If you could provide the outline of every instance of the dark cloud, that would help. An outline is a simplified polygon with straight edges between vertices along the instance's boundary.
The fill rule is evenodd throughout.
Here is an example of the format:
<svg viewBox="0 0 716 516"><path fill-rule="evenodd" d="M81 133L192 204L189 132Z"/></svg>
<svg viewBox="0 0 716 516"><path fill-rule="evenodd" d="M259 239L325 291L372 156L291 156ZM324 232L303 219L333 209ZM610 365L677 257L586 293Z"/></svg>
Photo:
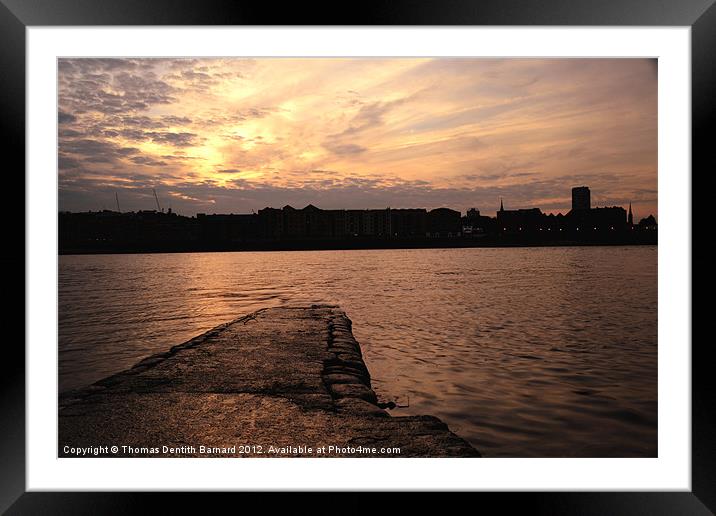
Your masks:
<svg viewBox="0 0 716 516"><path fill-rule="evenodd" d="M108 141L88 139L77 139L65 141L61 151L85 156L112 155L124 156L139 152L136 148L121 147Z"/></svg>
<svg viewBox="0 0 716 516"><path fill-rule="evenodd" d="M59 103L62 112L75 116L82 113L123 114L146 110L155 105L172 103L177 99L172 95L178 90L152 72L153 62L145 60L103 59L59 59Z"/></svg>
<svg viewBox="0 0 716 516"><path fill-rule="evenodd" d="M162 116L162 120L165 124L174 125L188 125L192 123L192 121L190 118L183 116L174 116L170 115L168 116Z"/></svg>
<svg viewBox="0 0 716 516"><path fill-rule="evenodd" d="M60 124L71 123L77 121L77 117L69 113L64 112L60 110L59 112L58 110L58 121Z"/></svg>
<svg viewBox="0 0 716 516"><path fill-rule="evenodd" d="M80 162L76 159L63 154L58 154L58 167L60 170L75 169L80 166Z"/></svg>
<svg viewBox="0 0 716 516"><path fill-rule="evenodd" d="M190 69L186 69L174 74L168 75L164 79L181 84L180 88L186 90L192 90L207 93L220 82L220 78L214 76L208 73Z"/></svg>
<svg viewBox="0 0 716 516"><path fill-rule="evenodd" d="M402 98L396 100L385 102L374 102L369 104L363 105L351 121L348 128L339 133L331 135L324 141L323 147L336 155L354 155L366 152L367 148L351 141L363 132L372 130L384 124L383 116L396 107L406 102L408 98Z"/></svg>
<svg viewBox="0 0 716 516"><path fill-rule="evenodd" d="M150 138L145 131L138 129L124 129L119 131L119 135L126 139L134 141L140 141L149 140ZM109 134L110 134L117 131L110 131ZM106 131L105 134L108 134Z"/></svg>
<svg viewBox="0 0 716 516"><path fill-rule="evenodd" d="M143 156L135 156L130 158L130 161L136 164L150 166L164 166L167 164L165 161L157 160Z"/></svg>
<svg viewBox="0 0 716 516"><path fill-rule="evenodd" d="M337 135L333 135L333 138L338 138L355 135L364 131L373 129L384 124L384 115L396 107L407 102L407 97L395 100L386 102L374 102L369 104L363 105L357 114L350 123L349 127Z"/></svg>
<svg viewBox="0 0 716 516"><path fill-rule="evenodd" d="M324 148L337 155L342 155L359 154L364 152L368 149L356 144L340 144L329 141L323 144Z"/></svg>
<svg viewBox="0 0 716 516"><path fill-rule="evenodd" d="M181 181L171 187L176 194L192 200L177 200L176 208L192 215L203 203L212 205L218 213L247 213L267 206L280 207L286 204L301 207L311 203L323 209L348 208L354 209L391 207L396 208L418 207L431 208L445 206L465 212L468 208L476 207L486 214L491 214L498 209L501 197L507 209L523 208L536 206L546 211L569 209L570 185L575 184L577 176L499 186L437 187L426 181L416 180L410 181L395 177L384 176L366 177L360 176L303 178L285 186L277 186L264 181L254 181L242 178L233 179L228 186L222 186L215 180ZM160 180L157 175L134 175L129 183L125 177L124 185L132 185L124 195L131 199L134 194L139 207L146 194L142 189L152 188ZM102 191L104 183L102 178L90 178L73 182L73 190ZM69 198L77 198L77 193L61 192L63 206L70 206ZM635 203L648 201L656 196L645 193L631 199ZM608 198L599 205L624 204L617 198ZM226 169L221 171L228 173L238 169ZM550 199L540 203L534 199ZM129 210L133 204L127 203Z"/></svg>
<svg viewBox="0 0 716 516"><path fill-rule="evenodd" d="M185 147L194 145L197 135L193 133L183 132L178 133L166 132L148 132L144 134L153 140L152 141L159 143L166 144L178 147Z"/></svg>
<svg viewBox="0 0 716 516"><path fill-rule="evenodd" d="M133 116L123 116L111 117L105 123L117 126L128 126L137 127L145 129L151 129L164 128L167 124L160 119L142 115L137 115Z"/></svg>
<svg viewBox="0 0 716 516"><path fill-rule="evenodd" d="M184 79L205 81L211 80L212 76L206 73L189 70L183 70L181 73L181 77ZM202 67L205 69L207 67Z"/></svg>
<svg viewBox="0 0 716 516"><path fill-rule="evenodd" d="M61 128L60 130L59 128L58 136L61 138L69 138L78 137L82 135L82 133L76 130L67 128Z"/></svg>
<svg viewBox="0 0 716 516"><path fill-rule="evenodd" d="M84 158L83 163L100 163L100 164L104 163L108 164L112 163L116 161L115 157L102 155L96 155L90 156Z"/></svg>
<svg viewBox="0 0 716 516"><path fill-rule="evenodd" d="M236 113L236 120L246 120L250 119L263 118L278 110L274 108L260 107L253 107L246 109L242 110Z"/></svg>
<svg viewBox="0 0 716 516"><path fill-rule="evenodd" d="M199 120L193 120L193 123L202 127L209 127L227 125L240 125L241 123L249 120L263 118L279 111L279 108L263 107L253 107L230 113L226 113L219 111L211 111L203 118Z"/></svg>
<svg viewBox="0 0 716 516"><path fill-rule="evenodd" d="M119 135L128 140L140 142L147 141L179 147L187 147L195 144L197 136L195 133L181 132L176 133L163 131L146 131L139 129L125 129L118 131L105 131L104 134L108 136Z"/></svg>
<svg viewBox="0 0 716 516"><path fill-rule="evenodd" d="M132 147L122 147L109 141L84 138L78 139L65 139L60 142L59 165L60 170L64 170L72 168L77 168L85 164L109 164L118 163L122 160L140 153L139 149Z"/></svg>

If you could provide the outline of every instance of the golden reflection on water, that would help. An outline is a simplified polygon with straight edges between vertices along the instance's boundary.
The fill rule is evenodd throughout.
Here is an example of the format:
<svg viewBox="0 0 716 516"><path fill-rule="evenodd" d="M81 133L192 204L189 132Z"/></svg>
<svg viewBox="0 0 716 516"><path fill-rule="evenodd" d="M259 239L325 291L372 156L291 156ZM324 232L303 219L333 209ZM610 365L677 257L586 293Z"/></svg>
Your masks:
<svg viewBox="0 0 716 516"><path fill-rule="evenodd" d="M487 456L656 456L657 446L657 247L564 247L558 248L395 250L61 256L59 275L59 375L61 391L85 385L130 366L148 354L163 351L225 321L263 307L287 304L328 302L340 304L354 322L354 334L360 342L379 397L399 403L393 414L431 414L440 417Z"/></svg>

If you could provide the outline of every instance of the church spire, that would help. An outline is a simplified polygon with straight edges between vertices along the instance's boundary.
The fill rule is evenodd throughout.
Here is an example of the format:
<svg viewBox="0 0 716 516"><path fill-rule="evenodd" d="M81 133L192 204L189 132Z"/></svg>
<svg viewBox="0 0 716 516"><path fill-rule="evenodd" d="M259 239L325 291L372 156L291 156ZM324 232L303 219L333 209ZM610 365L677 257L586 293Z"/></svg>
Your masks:
<svg viewBox="0 0 716 516"><path fill-rule="evenodd" d="M633 225L633 216L631 203L631 201L629 205L628 218L628 225L631 226Z"/></svg>
<svg viewBox="0 0 716 516"><path fill-rule="evenodd" d="M504 211L502 196L500 199L500 211Z"/></svg>

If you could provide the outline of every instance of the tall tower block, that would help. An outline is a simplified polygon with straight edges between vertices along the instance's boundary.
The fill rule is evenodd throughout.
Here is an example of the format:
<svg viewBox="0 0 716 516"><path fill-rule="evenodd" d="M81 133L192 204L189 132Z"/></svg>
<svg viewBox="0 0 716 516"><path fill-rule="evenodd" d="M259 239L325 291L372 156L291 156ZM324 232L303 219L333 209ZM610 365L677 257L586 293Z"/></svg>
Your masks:
<svg viewBox="0 0 716 516"><path fill-rule="evenodd" d="M583 210L588 210L591 208L590 189L586 186L581 186L572 188L572 211Z"/></svg>

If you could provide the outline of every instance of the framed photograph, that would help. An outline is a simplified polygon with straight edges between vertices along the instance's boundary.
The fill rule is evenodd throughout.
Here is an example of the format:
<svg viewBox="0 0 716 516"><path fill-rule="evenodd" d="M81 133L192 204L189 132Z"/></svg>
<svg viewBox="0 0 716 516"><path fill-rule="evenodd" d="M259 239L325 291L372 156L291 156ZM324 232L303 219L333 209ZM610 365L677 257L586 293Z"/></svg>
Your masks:
<svg viewBox="0 0 716 516"><path fill-rule="evenodd" d="M523 500L539 512L709 514L714 507L712 384L704 349L692 343L692 239L708 189L692 189L692 170L714 164L705 144L714 80L713 56L716 10L708 0L665 5L658 2L550 3L374 3L350 19L314 8L276 12L226 3L132 3L2 2L4 148L19 164L7 193L24 200L25 234L9 225L25 255L5 259L8 267L24 270L23 303L10 304L8 326L25 317L25 348L10 347L3 390L2 506L10 514L97 510L120 513L138 494L95 493L110 491L531 491Z"/></svg>

